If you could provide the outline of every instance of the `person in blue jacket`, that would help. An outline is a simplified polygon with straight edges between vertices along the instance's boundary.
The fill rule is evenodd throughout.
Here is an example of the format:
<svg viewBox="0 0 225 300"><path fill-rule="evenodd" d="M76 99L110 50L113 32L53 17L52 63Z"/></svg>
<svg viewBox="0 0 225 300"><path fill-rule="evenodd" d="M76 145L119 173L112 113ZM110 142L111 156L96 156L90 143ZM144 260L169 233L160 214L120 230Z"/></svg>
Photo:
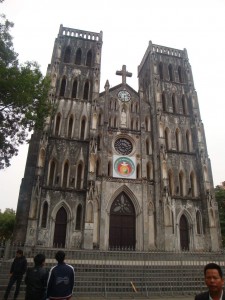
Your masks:
<svg viewBox="0 0 225 300"><path fill-rule="evenodd" d="M67 300L71 298L73 293L74 282L75 276L74 268L70 265L64 262L65 258L65 253L62 251L58 251L55 256L56 261L57 260L58 264L50 269L47 285L47 299L56 300Z"/></svg>

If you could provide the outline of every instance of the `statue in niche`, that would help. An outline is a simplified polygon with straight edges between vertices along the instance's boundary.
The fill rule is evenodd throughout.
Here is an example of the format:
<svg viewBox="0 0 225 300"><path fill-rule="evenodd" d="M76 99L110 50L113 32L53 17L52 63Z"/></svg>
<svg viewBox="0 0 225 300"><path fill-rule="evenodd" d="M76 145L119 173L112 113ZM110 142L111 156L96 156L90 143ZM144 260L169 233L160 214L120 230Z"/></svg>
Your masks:
<svg viewBox="0 0 225 300"><path fill-rule="evenodd" d="M127 127L127 117L124 107L121 112L121 127Z"/></svg>

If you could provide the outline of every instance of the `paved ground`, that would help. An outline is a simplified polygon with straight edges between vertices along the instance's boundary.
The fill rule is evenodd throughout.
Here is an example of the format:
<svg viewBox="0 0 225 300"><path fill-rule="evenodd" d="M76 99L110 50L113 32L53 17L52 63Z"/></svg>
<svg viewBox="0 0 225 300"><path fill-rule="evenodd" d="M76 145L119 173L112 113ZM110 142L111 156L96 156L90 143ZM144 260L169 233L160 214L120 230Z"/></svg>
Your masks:
<svg viewBox="0 0 225 300"><path fill-rule="evenodd" d="M158 297L154 296L144 297L135 297L135 295L132 297L133 296L129 297L105 297L95 296L85 297L75 296L70 300L145 300L143 299L150 300L190 300L194 300L194 295L192 296L180 296L174 295L176 296L164 296ZM24 298L24 293L20 293L18 300L23 300ZM4 292L0 291L0 299L3 299L3 293ZM8 300L12 300L13 298L13 293L9 296Z"/></svg>

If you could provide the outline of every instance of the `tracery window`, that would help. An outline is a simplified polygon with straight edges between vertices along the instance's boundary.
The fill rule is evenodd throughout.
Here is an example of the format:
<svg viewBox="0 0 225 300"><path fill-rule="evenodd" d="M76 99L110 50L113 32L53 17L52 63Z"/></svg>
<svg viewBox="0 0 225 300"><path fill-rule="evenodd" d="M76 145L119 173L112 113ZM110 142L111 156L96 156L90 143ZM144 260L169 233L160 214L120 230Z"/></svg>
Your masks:
<svg viewBox="0 0 225 300"><path fill-rule="evenodd" d="M82 207L80 203L77 208L76 219L76 223L75 230L81 230L82 214Z"/></svg>
<svg viewBox="0 0 225 300"><path fill-rule="evenodd" d="M64 63L69 63L70 62L71 50L70 46L67 46L65 51L64 58Z"/></svg>
<svg viewBox="0 0 225 300"><path fill-rule="evenodd" d="M82 53L81 49L79 48L76 53L75 60L75 64L77 65L81 65L81 61Z"/></svg>
<svg viewBox="0 0 225 300"><path fill-rule="evenodd" d="M87 54L86 62L86 66L87 66L91 67L92 63L92 52L90 49Z"/></svg>
<svg viewBox="0 0 225 300"><path fill-rule="evenodd" d="M66 77L64 76L61 82L60 93L59 97L60 95L60 97L64 97L65 93L66 83Z"/></svg>
<svg viewBox="0 0 225 300"><path fill-rule="evenodd" d="M77 96L77 89L78 85L77 80L74 80L72 90L72 98L76 98Z"/></svg>
<svg viewBox="0 0 225 300"><path fill-rule="evenodd" d="M42 228L46 228L47 227L47 223L48 209L48 204L45 200L45 202L43 206L42 216L41 225Z"/></svg>
<svg viewBox="0 0 225 300"><path fill-rule="evenodd" d="M127 155L131 153L133 149L133 145L132 145L131 141L127 140L129 139L123 138L119 138L115 141L114 146L115 150L119 153L123 155Z"/></svg>

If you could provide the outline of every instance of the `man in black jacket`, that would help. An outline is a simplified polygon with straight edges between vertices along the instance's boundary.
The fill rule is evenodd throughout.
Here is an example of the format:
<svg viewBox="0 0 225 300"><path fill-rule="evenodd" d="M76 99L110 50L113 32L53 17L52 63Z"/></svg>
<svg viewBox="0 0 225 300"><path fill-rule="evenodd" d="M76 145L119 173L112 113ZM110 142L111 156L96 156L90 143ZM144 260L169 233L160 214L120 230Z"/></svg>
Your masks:
<svg viewBox="0 0 225 300"><path fill-rule="evenodd" d="M205 292L195 296L195 300L225 300L225 294L223 291L224 282L223 273L221 268L218 264L214 263L208 263L204 268L204 272L205 282L208 288L208 292Z"/></svg>
<svg viewBox="0 0 225 300"><path fill-rule="evenodd" d="M47 286L47 298L53 300L68 300L72 297L74 282L74 268L70 265L66 264L64 261L65 257L65 253L62 251L58 251L55 256L55 260L56 259L58 263L56 266L52 267L49 273L49 276Z"/></svg>
<svg viewBox="0 0 225 300"><path fill-rule="evenodd" d="M44 268L45 260L45 256L42 254L37 254L34 258L34 262L35 266L31 268L28 268L26 274L25 279L26 289L25 300L45 300L46 298L46 290L48 275L48 271Z"/></svg>
<svg viewBox="0 0 225 300"><path fill-rule="evenodd" d="M11 289L15 282L16 282L16 288L14 294L14 298L12 299L17 299L19 293L20 287L24 273L26 272L27 266L27 261L25 257L24 255L23 257L23 251L19 249L18 249L16 253L16 256L11 266L10 271L10 276L11 276L6 290L4 296L4 300L7 300Z"/></svg>

